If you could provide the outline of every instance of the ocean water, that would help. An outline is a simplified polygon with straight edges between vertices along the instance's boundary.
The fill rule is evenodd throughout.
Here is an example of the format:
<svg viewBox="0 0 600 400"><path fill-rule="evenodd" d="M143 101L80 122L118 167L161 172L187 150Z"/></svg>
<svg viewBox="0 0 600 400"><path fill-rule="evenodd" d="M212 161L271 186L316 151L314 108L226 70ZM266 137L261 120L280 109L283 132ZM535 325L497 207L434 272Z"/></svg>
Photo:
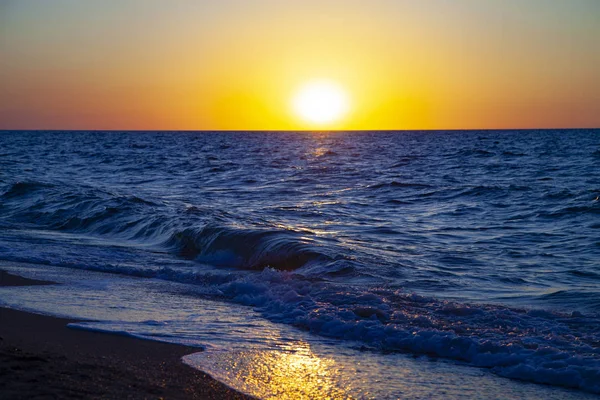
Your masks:
<svg viewBox="0 0 600 400"><path fill-rule="evenodd" d="M0 289L0 305L86 320L71 328L97 330L202 347L205 351L185 357L185 362L210 374L237 389L264 398L507 398L581 398L600 393L600 130L543 130L529 131L342 132L0 132L0 268L29 277L54 280L60 285Z"/></svg>

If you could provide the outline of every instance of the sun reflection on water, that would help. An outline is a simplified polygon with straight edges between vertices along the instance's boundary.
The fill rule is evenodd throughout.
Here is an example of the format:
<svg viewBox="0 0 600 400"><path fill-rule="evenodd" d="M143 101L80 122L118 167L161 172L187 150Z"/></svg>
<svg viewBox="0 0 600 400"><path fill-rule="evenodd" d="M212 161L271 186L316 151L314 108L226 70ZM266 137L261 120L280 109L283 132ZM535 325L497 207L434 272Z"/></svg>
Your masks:
<svg viewBox="0 0 600 400"><path fill-rule="evenodd" d="M307 347L288 352L265 352L256 354L255 368L249 371L245 381L254 386L267 386L274 397L279 398L316 398L325 395L331 398L347 398L342 389L338 388L333 382L334 378L331 373L334 369L333 360L319 358L313 355Z"/></svg>
<svg viewBox="0 0 600 400"><path fill-rule="evenodd" d="M214 378L250 394L262 399L288 399L311 398L336 399L349 399L353 398L339 381L337 363L332 359L320 357L312 352L308 343L296 342L294 344L280 350L256 350L245 352L234 352L206 354L200 353L196 355L205 358L201 362L210 371Z"/></svg>

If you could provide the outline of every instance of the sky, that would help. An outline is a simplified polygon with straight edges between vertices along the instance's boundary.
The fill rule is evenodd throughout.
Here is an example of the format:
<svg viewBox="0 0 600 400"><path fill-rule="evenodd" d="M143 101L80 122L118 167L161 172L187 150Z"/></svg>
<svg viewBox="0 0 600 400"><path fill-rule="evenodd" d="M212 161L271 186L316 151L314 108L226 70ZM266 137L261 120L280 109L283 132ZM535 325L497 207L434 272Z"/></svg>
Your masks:
<svg viewBox="0 0 600 400"><path fill-rule="evenodd" d="M0 0L0 129L235 130L365 129L369 130L539 128L600 127L600 0L247 0L87 0ZM310 80L326 79L341 87L348 96L348 113L326 126L312 126L292 109L293 96Z"/></svg>

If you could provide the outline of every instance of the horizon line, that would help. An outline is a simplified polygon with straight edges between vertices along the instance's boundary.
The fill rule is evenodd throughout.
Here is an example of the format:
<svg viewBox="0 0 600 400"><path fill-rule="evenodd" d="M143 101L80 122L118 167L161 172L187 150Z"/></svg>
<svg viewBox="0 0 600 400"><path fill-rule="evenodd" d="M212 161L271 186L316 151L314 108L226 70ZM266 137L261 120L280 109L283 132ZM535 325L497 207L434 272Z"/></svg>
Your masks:
<svg viewBox="0 0 600 400"><path fill-rule="evenodd" d="M561 130L599 130L600 126L596 127L586 127L538 128L467 128L437 129L331 129L329 130L325 129L321 130L317 129L300 129L296 130L290 129L42 129L38 128L32 129L8 129L0 128L0 132L101 132L195 132L199 133L222 132L246 132L250 133L257 132L278 132L282 133L286 132L309 133L360 132L450 132L473 131L521 131L552 130L556 131Z"/></svg>

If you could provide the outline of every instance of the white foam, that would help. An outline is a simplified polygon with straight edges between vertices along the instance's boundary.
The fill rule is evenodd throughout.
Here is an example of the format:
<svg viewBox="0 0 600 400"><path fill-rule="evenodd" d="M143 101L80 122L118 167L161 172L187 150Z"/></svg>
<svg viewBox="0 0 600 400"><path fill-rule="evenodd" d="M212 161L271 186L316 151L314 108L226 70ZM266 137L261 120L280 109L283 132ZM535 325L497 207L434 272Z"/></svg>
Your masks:
<svg viewBox="0 0 600 400"><path fill-rule="evenodd" d="M376 350L417 353L463 361L475 366L487 368L502 376L534 382L581 389L600 394L600 318L596 315L584 316L578 313L568 315L542 310L524 310L492 305L462 304L384 289L361 291L323 283L304 280L293 274L266 269L262 273L248 276L220 285L220 289L224 295L239 303L252 306L269 320L290 324L319 335L339 339L357 341Z"/></svg>

